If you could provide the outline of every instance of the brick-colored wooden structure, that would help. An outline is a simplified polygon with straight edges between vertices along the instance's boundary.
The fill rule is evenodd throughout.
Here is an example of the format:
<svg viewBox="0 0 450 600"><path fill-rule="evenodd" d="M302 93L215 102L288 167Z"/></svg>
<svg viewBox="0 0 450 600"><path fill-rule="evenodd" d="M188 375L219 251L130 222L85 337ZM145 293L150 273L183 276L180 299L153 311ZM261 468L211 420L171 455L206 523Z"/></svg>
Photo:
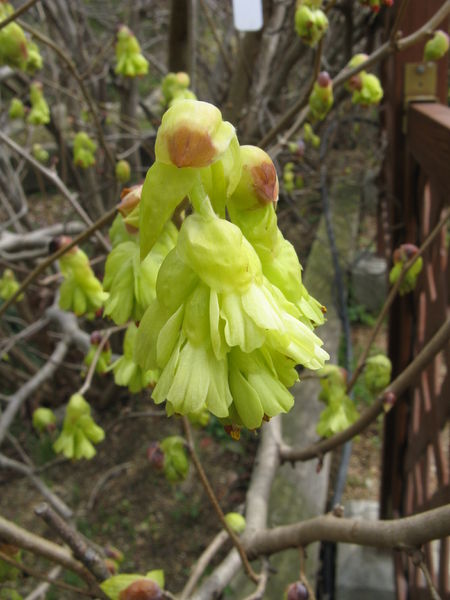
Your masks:
<svg viewBox="0 0 450 600"><path fill-rule="evenodd" d="M448 59L441 59L437 65L437 82L433 90L427 89L405 102L405 72L422 72L423 44L421 43L393 56L385 63L383 84L386 94L384 123L389 145L385 168L385 196L389 245L389 253L402 243L410 242L420 246L441 218L443 210L449 204L450 188L450 110L447 106L447 79ZM450 502L449 461L450 439L450 350L448 346L419 377L386 417L385 426L381 499L381 518L389 518L410 515ZM445 227L424 256L424 266L415 292L397 299L392 308L389 323L389 352L393 365L393 377L400 373L433 335L449 314L450 271ZM421 572L403 552L395 555L397 599L412 600L431 597ZM449 539L430 544L425 550L426 563L441 598L450 598L449 577ZM444 0L410 0L400 23L400 29L405 35L416 31L444 4ZM449 25L445 21L439 27L447 31Z"/></svg>

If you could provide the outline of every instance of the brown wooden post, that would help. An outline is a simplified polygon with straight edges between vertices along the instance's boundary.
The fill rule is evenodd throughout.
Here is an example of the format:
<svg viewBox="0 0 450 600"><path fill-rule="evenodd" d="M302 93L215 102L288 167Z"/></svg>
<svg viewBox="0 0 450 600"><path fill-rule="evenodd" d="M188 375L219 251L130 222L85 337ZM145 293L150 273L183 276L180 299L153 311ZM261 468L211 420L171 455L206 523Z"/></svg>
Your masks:
<svg viewBox="0 0 450 600"><path fill-rule="evenodd" d="M424 104L412 103L405 107L405 65L422 62L424 42L389 57L384 66L385 124L388 146L384 171L390 233L390 254L399 245L407 242L420 245L439 219L450 190L450 109L437 102L447 103L447 59L441 59L437 65L437 85L434 91L437 101ZM449 411L450 373L442 381L441 362L446 358L438 357L411 388L400 398L385 420L382 484L380 510L382 518L404 516L450 500L447 464L443 456L440 435ZM445 319L448 303L448 266L443 236L424 255L424 266L415 292L398 298L392 308L389 320L389 354L393 363L393 377L400 373ZM402 600L425 597L424 584L415 567L398 552L395 559L396 571L397 597ZM400 30L407 35L417 30L444 4L444 0L410 0L400 24ZM439 579L434 579L443 597L449 597L447 580L448 542L443 542L440 549ZM433 563L431 550L427 548L426 555L433 577L438 569ZM431 466L436 468L435 482L430 480ZM443 22L440 27L446 31L448 24Z"/></svg>

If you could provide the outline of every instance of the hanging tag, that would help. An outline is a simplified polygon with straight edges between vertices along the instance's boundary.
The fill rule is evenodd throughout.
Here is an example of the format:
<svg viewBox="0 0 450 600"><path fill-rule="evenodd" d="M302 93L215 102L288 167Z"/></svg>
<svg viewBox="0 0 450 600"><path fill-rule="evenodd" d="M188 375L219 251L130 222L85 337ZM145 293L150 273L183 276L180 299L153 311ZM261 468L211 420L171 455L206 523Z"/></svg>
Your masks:
<svg viewBox="0 0 450 600"><path fill-rule="evenodd" d="M257 31L261 29L263 25L263 17L262 0L233 0L233 15L235 28L240 31Z"/></svg>

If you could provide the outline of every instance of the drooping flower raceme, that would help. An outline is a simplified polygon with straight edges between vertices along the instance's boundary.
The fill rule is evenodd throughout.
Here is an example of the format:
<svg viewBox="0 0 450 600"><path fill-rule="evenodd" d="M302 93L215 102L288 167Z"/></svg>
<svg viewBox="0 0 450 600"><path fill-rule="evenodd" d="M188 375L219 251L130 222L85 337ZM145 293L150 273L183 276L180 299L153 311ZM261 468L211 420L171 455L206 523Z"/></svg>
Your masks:
<svg viewBox="0 0 450 600"><path fill-rule="evenodd" d="M328 356L321 348L321 340L298 319L299 311L264 276L258 255L237 226L217 217L194 214L187 218L181 228L176 248L167 256L160 269L156 287L157 298L144 315L137 335L136 358L143 368L161 368L161 375L153 393L155 403L167 401L167 412L185 414L198 411L205 405L215 416L252 429L260 426L264 416L274 416L291 408L294 399L280 380L287 372L290 386L297 377L293 365L300 363L310 368L320 368Z"/></svg>
<svg viewBox="0 0 450 600"><path fill-rule="evenodd" d="M182 99L175 102L164 115L155 144L155 162L149 170L142 188L127 191L119 208L122 216L117 218L111 231L114 247L107 261L104 284L110 295L104 311L120 324L130 319L140 320L137 330L126 341L135 346L132 358L127 349L117 370L132 371L137 364L142 375L151 372L160 375L151 396L157 404L165 402L167 414L199 415L207 410L217 416L234 435L243 426L254 430L265 420L291 408L294 400L288 389L298 378L295 367L299 364L311 369L321 369L328 357L313 329L324 320L321 305L309 296L301 281L301 268L292 245L285 240L278 228L275 209L278 196L278 181L274 165L266 153L256 148L239 146L234 127L223 120L219 110L208 103ZM178 235L173 235L172 215L182 202L190 202L194 213L184 219ZM152 274L144 276L148 261ZM128 374L122 382L130 386Z"/></svg>
<svg viewBox="0 0 450 600"><path fill-rule="evenodd" d="M78 316L86 314L90 318L103 304L109 295L103 291L101 282L97 279L90 266L88 257L81 249L76 246L63 255L59 260L61 270L64 280L60 288L60 295L59 306L64 310L71 310ZM66 244L70 242L70 238L63 237L58 240L58 244Z"/></svg>

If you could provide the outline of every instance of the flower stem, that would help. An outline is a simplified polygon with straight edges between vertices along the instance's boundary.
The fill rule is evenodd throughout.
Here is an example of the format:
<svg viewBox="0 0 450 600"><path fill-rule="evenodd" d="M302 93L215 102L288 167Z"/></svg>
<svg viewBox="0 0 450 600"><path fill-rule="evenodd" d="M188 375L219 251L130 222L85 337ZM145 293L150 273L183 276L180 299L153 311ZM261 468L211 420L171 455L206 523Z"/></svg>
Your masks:
<svg viewBox="0 0 450 600"><path fill-rule="evenodd" d="M194 447L193 438L188 418L184 415L182 420L190 455L199 476L202 484L213 507L222 525L229 535L231 540L238 552L242 561L245 572L254 583L258 583L259 577L253 570L249 562L248 558L241 542L234 532L231 529L226 521L225 517L200 461Z"/></svg>

